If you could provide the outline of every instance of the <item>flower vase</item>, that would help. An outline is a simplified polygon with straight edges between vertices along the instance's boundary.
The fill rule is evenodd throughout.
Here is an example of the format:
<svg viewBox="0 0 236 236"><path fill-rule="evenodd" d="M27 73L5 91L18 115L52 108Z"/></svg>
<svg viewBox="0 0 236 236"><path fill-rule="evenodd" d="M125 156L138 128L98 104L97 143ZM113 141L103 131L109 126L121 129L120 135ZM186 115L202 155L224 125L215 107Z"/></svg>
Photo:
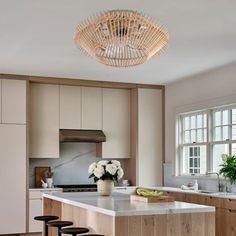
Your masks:
<svg viewBox="0 0 236 236"><path fill-rule="evenodd" d="M110 196L112 194L114 186L114 182L111 180L103 180L101 179L97 181L97 192L102 196Z"/></svg>

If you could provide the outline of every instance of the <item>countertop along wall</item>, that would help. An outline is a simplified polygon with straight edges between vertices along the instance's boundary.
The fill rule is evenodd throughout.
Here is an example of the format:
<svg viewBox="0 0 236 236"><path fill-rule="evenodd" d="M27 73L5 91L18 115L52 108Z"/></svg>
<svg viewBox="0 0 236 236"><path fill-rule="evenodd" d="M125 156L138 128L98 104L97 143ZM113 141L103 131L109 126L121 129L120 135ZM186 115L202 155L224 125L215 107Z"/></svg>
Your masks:
<svg viewBox="0 0 236 236"><path fill-rule="evenodd" d="M193 76L170 84L166 86L165 109L166 109L165 118L166 116L165 125L165 163L164 167L165 173L165 186L177 186L194 179L185 179L173 178L175 154L175 122L176 114L184 112L218 106L223 105L236 103L236 63L221 67L208 72ZM207 186L203 180L202 184Z"/></svg>

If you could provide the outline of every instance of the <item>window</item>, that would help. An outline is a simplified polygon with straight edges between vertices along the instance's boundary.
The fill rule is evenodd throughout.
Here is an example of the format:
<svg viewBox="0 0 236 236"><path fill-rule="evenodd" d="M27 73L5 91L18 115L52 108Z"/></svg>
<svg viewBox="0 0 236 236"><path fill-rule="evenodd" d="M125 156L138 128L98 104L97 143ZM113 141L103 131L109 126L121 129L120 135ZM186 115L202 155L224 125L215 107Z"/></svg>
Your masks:
<svg viewBox="0 0 236 236"><path fill-rule="evenodd" d="M179 167L178 170L178 175L189 175L204 174L208 171L214 171L218 172L220 167L219 166L222 162L221 154L225 154L236 155L236 106L232 107L226 107L206 110L198 112L194 112L186 114L182 114L178 116L177 129L178 135L177 142L178 158L177 162Z"/></svg>

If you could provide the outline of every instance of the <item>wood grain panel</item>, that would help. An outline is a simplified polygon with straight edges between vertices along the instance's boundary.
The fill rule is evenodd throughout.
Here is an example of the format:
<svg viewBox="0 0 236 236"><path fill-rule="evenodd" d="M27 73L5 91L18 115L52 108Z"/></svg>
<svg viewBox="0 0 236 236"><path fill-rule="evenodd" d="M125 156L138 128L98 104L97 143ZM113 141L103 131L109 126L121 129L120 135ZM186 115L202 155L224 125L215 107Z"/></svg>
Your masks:
<svg viewBox="0 0 236 236"><path fill-rule="evenodd" d="M108 236L179 236L215 236L215 213L190 213L178 214L156 215L134 216L122 216L116 217L103 214L82 208L73 206L68 204L62 204L62 208L59 202L53 203L49 200L45 199L44 202L44 208L49 208L44 211L45 214L61 214L61 219L73 221L75 226L82 226L90 228L90 233L99 233ZM57 210L61 208L61 211Z"/></svg>
<svg viewBox="0 0 236 236"><path fill-rule="evenodd" d="M133 217L128 217L128 223L129 221L128 230L128 235L142 236L142 217L138 216L131 216Z"/></svg>
<svg viewBox="0 0 236 236"><path fill-rule="evenodd" d="M25 80L36 83L41 83L62 85L66 85L87 86L92 87L113 88L124 89L139 88L160 89L164 89L164 85L148 84L127 83L118 82L104 81L87 80L77 79L63 78L53 77L33 76L27 75L7 74L0 74L0 78L6 79Z"/></svg>
<svg viewBox="0 0 236 236"><path fill-rule="evenodd" d="M131 111L130 118L130 123L131 127L130 134L131 135L130 139L131 145L130 143L131 153L131 158L127 159L124 160L125 163L124 168L125 166L124 173L124 179L128 179L129 180L131 185L136 186L136 176L137 172L136 168L138 151L138 105L138 89L134 88L136 89L131 89L131 101L130 113Z"/></svg>

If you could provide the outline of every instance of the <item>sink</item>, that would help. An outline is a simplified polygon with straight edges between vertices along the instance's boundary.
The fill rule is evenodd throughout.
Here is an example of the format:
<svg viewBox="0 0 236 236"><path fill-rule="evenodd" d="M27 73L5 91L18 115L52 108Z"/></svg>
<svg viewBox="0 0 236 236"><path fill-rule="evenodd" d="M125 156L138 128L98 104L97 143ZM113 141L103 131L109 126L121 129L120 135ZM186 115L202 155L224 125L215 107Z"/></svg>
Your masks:
<svg viewBox="0 0 236 236"><path fill-rule="evenodd" d="M212 194L215 194L213 195L224 196L236 196L236 193L222 192L217 192Z"/></svg>
<svg viewBox="0 0 236 236"><path fill-rule="evenodd" d="M207 190L198 190L199 193L214 194L218 193L219 192L215 192Z"/></svg>

